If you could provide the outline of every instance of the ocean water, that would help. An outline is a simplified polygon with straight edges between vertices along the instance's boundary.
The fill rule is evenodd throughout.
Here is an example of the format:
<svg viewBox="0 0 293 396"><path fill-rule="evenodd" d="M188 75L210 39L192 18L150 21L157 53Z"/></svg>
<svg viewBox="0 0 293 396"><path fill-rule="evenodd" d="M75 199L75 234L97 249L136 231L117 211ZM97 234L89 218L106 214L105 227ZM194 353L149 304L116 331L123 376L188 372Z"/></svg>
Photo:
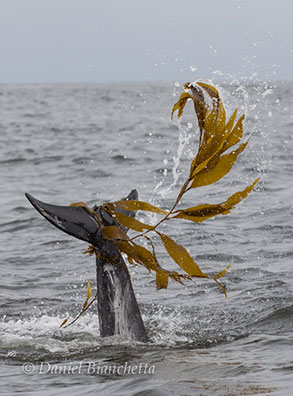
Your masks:
<svg viewBox="0 0 293 396"><path fill-rule="evenodd" d="M245 133L250 139L249 145L229 174L214 186L193 190L184 196L182 206L220 202L261 176L261 180L252 194L227 216L220 216L198 225L184 221L172 221L161 229L186 247L204 271L213 274L223 269L232 258L233 263L229 273L222 280L228 291L227 301L214 281L197 279L182 286L171 281L167 290L156 291L154 277L141 267L130 267L134 287L150 341L145 345L114 337L104 339L99 336L98 318L95 304L71 327L61 330L59 326L66 317L74 318L80 311L85 297L88 278L95 293L95 259L81 255L88 245L61 232L44 220L24 197L25 191L46 202L62 205L84 200L90 205L121 198L136 188L141 199L166 208L170 207L186 175L191 158L196 152L198 133L191 104L178 129L170 120L171 108L182 91L178 84L72 85L0 85L0 184L0 247L1 251L0 304L0 375L1 395L93 395L225 395L291 395L293 387L293 369L292 226L293 122L293 83L243 85L235 82L218 85L229 114L237 106L246 113ZM166 268L176 268L162 248L158 247L158 257ZM140 213L137 218L152 222L158 218Z"/></svg>

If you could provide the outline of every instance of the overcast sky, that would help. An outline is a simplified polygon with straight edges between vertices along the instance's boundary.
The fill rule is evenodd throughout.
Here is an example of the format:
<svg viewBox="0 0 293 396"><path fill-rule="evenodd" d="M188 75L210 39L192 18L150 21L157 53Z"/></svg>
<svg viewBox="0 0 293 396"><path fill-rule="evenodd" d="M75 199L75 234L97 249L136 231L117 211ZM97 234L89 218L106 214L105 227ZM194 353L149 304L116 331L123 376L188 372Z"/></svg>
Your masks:
<svg viewBox="0 0 293 396"><path fill-rule="evenodd" d="M0 0L0 47L1 51L0 72L0 83L29 82L99 82L159 80L166 81L182 81L200 78L210 78L213 71L262 80L293 80L293 1L286 0L115 0Z"/></svg>

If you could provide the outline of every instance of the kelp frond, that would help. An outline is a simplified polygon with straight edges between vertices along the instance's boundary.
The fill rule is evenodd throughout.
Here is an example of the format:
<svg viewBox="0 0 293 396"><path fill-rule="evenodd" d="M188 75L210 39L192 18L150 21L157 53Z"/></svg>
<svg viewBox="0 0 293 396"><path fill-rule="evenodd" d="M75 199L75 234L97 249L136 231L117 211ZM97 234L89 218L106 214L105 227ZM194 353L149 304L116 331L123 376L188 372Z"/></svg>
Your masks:
<svg viewBox="0 0 293 396"><path fill-rule="evenodd" d="M157 289L167 288L169 278L181 283L185 280L196 278L205 278L214 280L226 296L226 290L219 280L229 270L231 263L223 270L217 274L212 276L203 272L184 247L180 245L167 235L162 233L158 229L163 222L183 219L198 223L218 215L226 215L252 191L259 179L255 180L252 184L240 191L235 193L223 202L216 204L203 204L184 209L176 209L177 205L184 194L193 189L213 184L222 178L229 172L239 156L247 146L248 140L243 142L243 128L244 114L237 119L237 108L228 120L226 112L218 91L213 85L198 82L184 84L185 90L173 107L171 114L172 120L177 112L177 118L182 118L187 101L192 100L200 132L199 145L195 156L191 162L189 175L181 188L175 201L170 210L165 210L143 201L133 200L122 200L101 205L104 210L118 221L118 223L137 232L132 238L127 237L126 233L120 228L116 226L101 226L101 230L105 238L112 241L119 250L127 256L129 262L144 266L149 271L155 272ZM157 235L169 256L182 270L183 274L176 271L168 271L159 264L155 251L155 246L150 236L153 232ZM159 214L163 217L154 225L146 224L125 214L120 211L149 211ZM141 237L150 245L150 250L136 242ZM85 253L92 254L97 254L97 249L91 246ZM97 215L83 203L78 203L73 205L82 206L92 214ZM89 303L87 298L85 305Z"/></svg>

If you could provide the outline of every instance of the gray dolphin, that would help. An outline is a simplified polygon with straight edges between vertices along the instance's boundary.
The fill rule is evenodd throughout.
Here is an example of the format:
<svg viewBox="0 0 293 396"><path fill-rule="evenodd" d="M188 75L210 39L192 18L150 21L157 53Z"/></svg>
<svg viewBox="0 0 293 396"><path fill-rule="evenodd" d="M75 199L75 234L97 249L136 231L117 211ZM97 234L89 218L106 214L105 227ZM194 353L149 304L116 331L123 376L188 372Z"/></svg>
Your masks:
<svg viewBox="0 0 293 396"><path fill-rule="evenodd" d="M129 272L125 263L119 251L111 241L102 238L101 231L97 220L94 215L85 208L81 207L58 206L45 203L26 193L27 198L37 211L56 227L70 235L94 245L98 251L100 257L107 257L107 259L96 259L97 284L97 297L100 332L102 337L116 335L142 342L147 342L148 339L137 301L133 289ZM116 225L120 226L115 219L98 206L93 207L99 217L100 220L103 225ZM138 195L136 190L132 190L126 199L129 200L136 200ZM134 217L135 213L123 211L126 215Z"/></svg>

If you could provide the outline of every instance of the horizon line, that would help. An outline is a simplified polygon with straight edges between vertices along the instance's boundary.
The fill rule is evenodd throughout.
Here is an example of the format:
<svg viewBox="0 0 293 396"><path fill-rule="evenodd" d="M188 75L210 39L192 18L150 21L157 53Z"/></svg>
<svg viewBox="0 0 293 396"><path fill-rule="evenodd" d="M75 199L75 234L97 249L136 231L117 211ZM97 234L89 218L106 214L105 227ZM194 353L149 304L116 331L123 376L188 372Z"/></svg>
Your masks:
<svg viewBox="0 0 293 396"><path fill-rule="evenodd" d="M152 80L114 80L110 81L92 80L80 80L68 81L64 80L40 81L0 81L0 86L9 85L18 85L22 86L31 85L81 85L79 84L88 85L119 85L126 84L124 85L137 84L170 84L181 83L185 84L186 80L170 79L166 80L158 79ZM248 85L255 84L277 83L279 84L292 83L293 79L264 79L255 81L251 80L246 80L242 78L237 78L240 82ZM193 81L205 80L212 81L219 84L225 84L229 83L229 80L221 79L217 78L213 79L199 77ZM235 85L237 84L235 81ZM188 80L191 81L191 79Z"/></svg>

